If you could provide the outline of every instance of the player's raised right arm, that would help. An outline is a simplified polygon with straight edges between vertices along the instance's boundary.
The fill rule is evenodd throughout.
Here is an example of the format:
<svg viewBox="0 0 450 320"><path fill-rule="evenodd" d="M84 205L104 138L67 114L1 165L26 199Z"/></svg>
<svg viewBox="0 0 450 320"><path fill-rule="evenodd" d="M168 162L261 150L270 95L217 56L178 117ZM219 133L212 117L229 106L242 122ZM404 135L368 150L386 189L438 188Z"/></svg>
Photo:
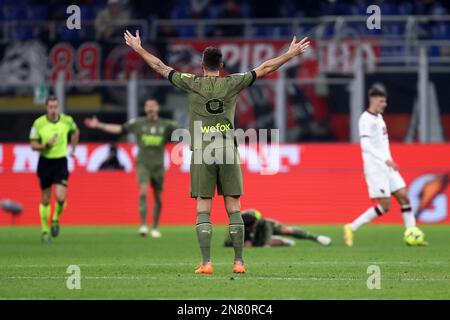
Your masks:
<svg viewBox="0 0 450 320"><path fill-rule="evenodd" d="M266 61L254 70L257 78L261 78L267 75L276 70L284 64L293 58L305 52L308 47L310 43L307 37L303 38L300 42L296 42L296 36L294 36L289 48L287 52L275 58Z"/></svg>
<svg viewBox="0 0 450 320"><path fill-rule="evenodd" d="M95 116L91 118L86 118L84 122L87 128L96 129L109 133L114 134L122 134L123 132L123 126L119 124L113 124L100 122Z"/></svg>
<svg viewBox="0 0 450 320"><path fill-rule="evenodd" d="M134 36L127 30L124 34L124 38L127 45L129 46L142 57L151 68L162 76L167 79L170 72L174 69L164 64L159 58L158 58L147 51L141 46L141 41L138 29L136 32L136 36Z"/></svg>

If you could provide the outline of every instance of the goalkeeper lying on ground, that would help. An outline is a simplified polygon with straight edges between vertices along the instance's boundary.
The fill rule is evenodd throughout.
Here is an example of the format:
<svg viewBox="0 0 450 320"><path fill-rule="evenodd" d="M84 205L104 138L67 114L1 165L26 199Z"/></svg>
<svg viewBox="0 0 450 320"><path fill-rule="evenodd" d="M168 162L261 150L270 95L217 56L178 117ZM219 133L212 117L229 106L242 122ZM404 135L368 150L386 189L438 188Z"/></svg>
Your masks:
<svg viewBox="0 0 450 320"><path fill-rule="evenodd" d="M292 227L284 225L277 221L268 218L264 218L258 210L253 209L242 210L242 216L245 228L244 245L247 247L256 247L287 246L291 246L295 245L295 241L281 236L288 236L300 239L312 240L321 244L321 245L328 246L331 242L331 238L323 235L317 235L296 227ZM231 240L228 234L225 240L224 245L228 247L232 246Z"/></svg>

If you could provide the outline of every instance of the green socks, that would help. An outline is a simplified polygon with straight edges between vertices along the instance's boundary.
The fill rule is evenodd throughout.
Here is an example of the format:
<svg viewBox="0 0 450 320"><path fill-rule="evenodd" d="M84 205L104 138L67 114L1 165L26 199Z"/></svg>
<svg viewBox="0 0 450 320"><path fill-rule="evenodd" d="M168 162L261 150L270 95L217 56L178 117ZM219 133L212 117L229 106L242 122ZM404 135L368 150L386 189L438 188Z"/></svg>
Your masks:
<svg viewBox="0 0 450 320"><path fill-rule="evenodd" d="M244 235L244 225L240 210L234 212L228 213L229 217L229 233L233 248L234 248L235 257L235 261L239 261L243 262L243 257Z"/></svg>
<svg viewBox="0 0 450 320"><path fill-rule="evenodd" d="M153 209L153 229L157 229L158 228L159 220L161 212L161 202L155 200L154 206Z"/></svg>
<svg viewBox="0 0 450 320"><path fill-rule="evenodd" d="M146 225L147 223L147 197L145 196L139 196L139 212L141 221L141 225Z"/></svg>
<svg viewBox="0 0 450 320"><path fill-rule="evenodd" d="M49 231L49 225L50 209L50 205L45 205L41 203L39 207L39 211L41 220L41 227L42 233L48 233Z"/></svg>
<svg viewBox="0 0 450 320"><path fill-rule="evenodd" d="M56 203L55 208L55 212L53 216L53 222L59 222L59 219L62 212L65 208L66 206L66 202L64 201L63 203L57 202Z"/></svg>
<svg viewBox="0 0 450 320"><path fill-rule="evenodd" d="M292 236L299 239L305 239L312 240L316 241L318 236L314 234L304 230L298 228L294 228L294 232L293 232Z"/></svg>
<svg viewBox="0 0 450 320"><path fill-rule="evenodd" d="M210 252L212 233L212 225L210 219L210 212L197 212L197 218L196 229L197 237L201 252L202 258L202 263L205 264L210 261Z"/></svg>
<svg viewBox="0 0 450 320"><path fill-rule="evenodd" d="M147 197L145 196L139 196L139 212L141 221L141 225L147 225L147 210L148 212ZM153 228L156 229L158 228L159 220L161 212L161 202L159 201L155 201L153 209Z"/></svg>
<svg viewBox="0 0 450 320"><path fill-rule="evenodd" d="M196 229L197 237L201 251L202 257L202 263L205 264L210 261L210 252L212 233L212 227L210 219L210 212L197 212L197 220ZM229 233L232 245L234 249L235 255L235 261L239 261L243 262L244 229L244 225L240 211L237 211L229 213Z"/></svg>
<svg viewBox="0 0 450 320"><path fill-rule="evenodd" d="M141 225L147 225L147 214L148 210L147 197L148 196L143 195L139 196L139 212L141 221ZM162 206L160 201L155 200L155 201L153 209L153 229L157 229L158 228L161 211Z"/></svg>

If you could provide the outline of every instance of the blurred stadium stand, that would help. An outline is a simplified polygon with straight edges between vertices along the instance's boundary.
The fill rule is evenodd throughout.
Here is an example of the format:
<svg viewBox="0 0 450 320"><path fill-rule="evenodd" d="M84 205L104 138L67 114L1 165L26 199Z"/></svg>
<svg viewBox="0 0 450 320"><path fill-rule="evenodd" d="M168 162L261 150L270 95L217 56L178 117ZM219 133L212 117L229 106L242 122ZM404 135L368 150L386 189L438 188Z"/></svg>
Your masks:
<svg viewBox="0 0 450 320"><path fill-rule="evenodd" d="M326 0L293 1L289 0L266 2L262 5L260 0L239 1L235 0L217 1L218 0L202 1L166 0L156 8L151 2L140 0L122 1L124 10L135 20L144 20L153 30L152 35L165 36L165 31L170 36L175 36L179 38L206 37L226 37L241 36L244 27L251 26L252 30L251 35L263 38L270 38L282 36L291 36L291 31L286 20L277 27L269 23L253 23L250 19L284 18L291 19L304 18L331 16L341 16L348 17L360 15L366 15L367 6L373 4L379 5L383 16L414 16L427 15L434 18L447 15L450 11L450 1L425 0L405 1L400 0L382 1L368 1L356 0L352 1ZM0 12L0 21L3 25L4 35L2 41L20 41L33 39L38 35L43 35L49 31L51 40L59 40L72 41L73 37L70 33L58 32L54 30L60 24L65 25L65 9L72 3L68 1L3 0ZM82 20L85 25L92 25L98 13L107 6L107 0L86 0L79 1L82 14ZM450 21L434 22L432 18L424 30L428 39L447 39L450 35ZM199 24L199 19L207 20L200 24L214 23L219 19L233 19L239 21L227 22L225 26L228 31L223 34L219 28L208 27L199 34L198 29L194 26ZM382 30L392 36L400 36L405 34L405 25L401 20ZM178 25L173 31L162 28L165 24L164 20L196 20L185 25ZM356 29L360 35L373 35L372 31L359 24L351 23L347 25ZM79 36L81 40L88 40L92 39L92 34L86 33Z"/></svg>
<svg viewBox="0 0 450 320"><path fill-rule="evenodd" d="M236 121L238 127L281 128L283 141L354 141L355 114L364 107L365 99L364 93L371 84L379 82L385 85L390 95L389 108L386 118L392 141L448 141L450 137L450 94L446 88L450 78L450 1L437 0L391 1L288 0L272 1L164 0L156 6L150 0L121 1L121 11L131 18L125 23L117 21L118 29L140 30L146 47L182 71L199 73L200 51L211 42L226 51L225 63L227 73L243 71L280 52L293 34L309 36L313 41L313 48L309 54L273 77L258 82L240 98ZM184 122L186 99L146 67L141 60L125 46L119 32L106 39L96 32L96 20L102 10L108 7L108 0L80 0L82 30L69 30L66 26L66 8L72 1L0 0L0 27L0 141L26 141L31 122L42 110L42 94L53 90L62 98L64 108L80 123L87 114L99 114L103 120L122 122L140 107L145 98L151 96L161 101L163 115ZM367 7L373 4L381 6L382 29L370 30L366 27ZM114 140L109 136L82 129L83 140Z"/></svg>

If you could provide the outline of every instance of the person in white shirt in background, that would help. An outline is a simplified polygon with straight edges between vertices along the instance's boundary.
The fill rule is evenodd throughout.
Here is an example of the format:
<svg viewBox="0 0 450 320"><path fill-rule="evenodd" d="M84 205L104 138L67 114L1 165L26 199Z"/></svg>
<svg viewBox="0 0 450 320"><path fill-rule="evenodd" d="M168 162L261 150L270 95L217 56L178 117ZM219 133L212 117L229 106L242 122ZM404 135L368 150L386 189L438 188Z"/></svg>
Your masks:
<svg viewBox="0 0 450 320"><path fill-rule="evenodd" d="M407 195L405 182L400 174L398 170L398 166L393 160L390 152L387 128L382 116L387 106L387 92L380 86L374 86L368 91L369 99L369 106L359 119L359 131L362 154L364 165L364 172L365 178L368 188L370 198L378 201L377 205L369 208L352 222L344 226L344 238L345 244L349 247L353 246L354 233L362 226L370 222L376 218L385 214L389 211L391 204L391 194L395 197L401 207L405 228L407 229L416 227L416 220Z"/></svg>

